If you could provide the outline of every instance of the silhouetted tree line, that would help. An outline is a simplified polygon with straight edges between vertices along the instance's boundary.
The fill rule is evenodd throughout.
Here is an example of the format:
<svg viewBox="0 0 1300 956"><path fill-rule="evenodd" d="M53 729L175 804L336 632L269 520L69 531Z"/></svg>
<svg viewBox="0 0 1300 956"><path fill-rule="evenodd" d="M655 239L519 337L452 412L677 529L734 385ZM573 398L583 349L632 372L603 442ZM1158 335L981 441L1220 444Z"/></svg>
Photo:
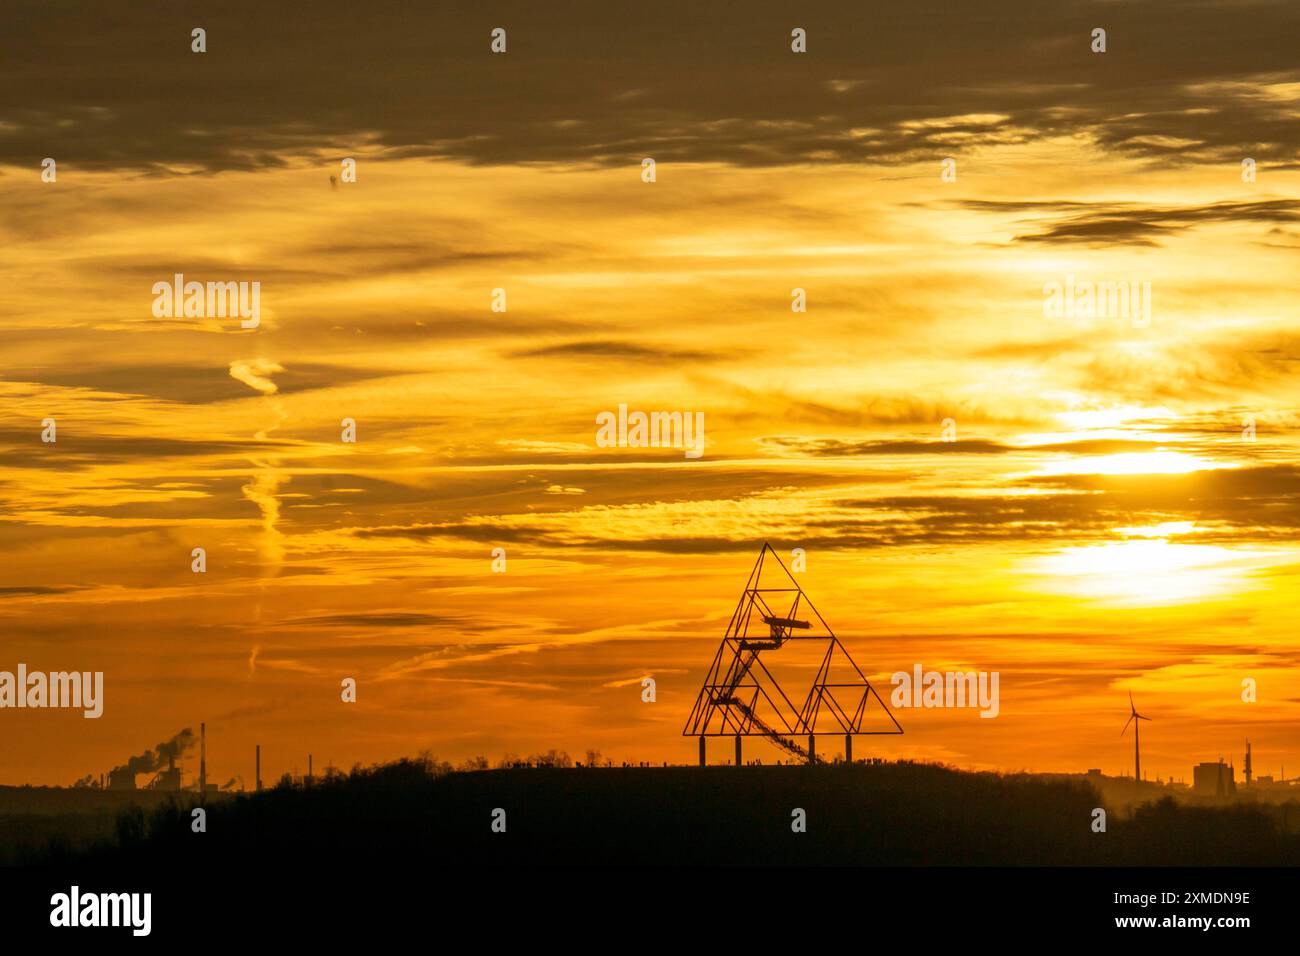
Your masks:
<svg viewBox="0 0 1300 956"><path fill-rule="evenodd" d="M457 768L426 753L416 759L322 775L308 787L300 782L208 802L206 834L191 832L192 794L148 813L136 807L120 815L113 838L79 850L54 841L46 849L45 860L246 867L250 860L404 858L415 853L441 864L693 864L1060 865L1280 865L1300 863L1299 813L1253 806L1194 807L1167 800L1140 807L1128 819L1111 818L1104 834L1091 828L1098 794L1084 781L961 771L909 762L802 767L614 768L597 773L565 772L571 761L562 751L521 758L507 754L500 763L508 768L480 774L488 762L478 757ZM791 831L793 809L806 813L806 833ZM504 810L505 832L494 832L491 825L495 811Z"/></svg>

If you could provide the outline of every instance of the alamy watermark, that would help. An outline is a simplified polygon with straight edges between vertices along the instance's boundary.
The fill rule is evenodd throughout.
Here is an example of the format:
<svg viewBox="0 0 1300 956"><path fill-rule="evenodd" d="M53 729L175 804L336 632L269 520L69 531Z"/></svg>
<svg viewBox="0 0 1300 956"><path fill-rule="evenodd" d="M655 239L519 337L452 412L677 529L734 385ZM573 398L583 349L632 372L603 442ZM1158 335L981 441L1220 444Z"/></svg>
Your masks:
<svg viewBox="0 0 1300 956"><path fill-rule="evenodd" d="M72 885L69 893L57 893L51 896L50 925L54 927L129 927L136 937L148 936L151 931L152 894L147 892L117 893L82 893L78 885Z"/></svg>
<svg viewBox="0 0 1300 956"><path fill-rule="evenodd" d="M952 708L979 707L981 718L996 718L1000 711L999 689L1000 673L979 671L955 672L924 671L921 663L916 663L911 673L902 671L894 673L890 680L894 687L890 703L897 708Z"/></svg>
<svg viewBox="0 0 1300 956"><path fill-rule="evenodd" d="M97 719L103 714L103 672L28 672L26 664L18 663L17 672L0 671L0 708L59 708L82 709L84 718Z"/></svg>
<svg viewBox="0 0 1300 956"><path fill-rule="evenodd" d="M689 459L698 459L704 454L704 412L656 412L628 411L627 404L619 404L617 413L604 411L597 414L595 421L599 427L596 436L596 443L599 448L619 447L642 448L668 447L685 449L684 456Z"/></svg>
<svg viewBox="0 0 1300 956"><path fill-rule="evenodd" d="M157 318L169 318L240 317L242 329L256 329L260 324L260 281L244 281L210 282L185 281L183 273L176 273L171 283L161 281L154 283L151 290L155 297L152 307L152 315Z"/></svg>
<svg viewBox="0 0 1300 956"><path fill-rule="evenodd" d="M1152 305L1151 284L1150 280L1107 280L1097 281L1076 279L1075 274L1067 274L1062 281L1050 280L1043 285L1043 315L1050 319L1121 319L1130 321L1133 328L1145 328L1150 326L1152 319Z"/></svg>

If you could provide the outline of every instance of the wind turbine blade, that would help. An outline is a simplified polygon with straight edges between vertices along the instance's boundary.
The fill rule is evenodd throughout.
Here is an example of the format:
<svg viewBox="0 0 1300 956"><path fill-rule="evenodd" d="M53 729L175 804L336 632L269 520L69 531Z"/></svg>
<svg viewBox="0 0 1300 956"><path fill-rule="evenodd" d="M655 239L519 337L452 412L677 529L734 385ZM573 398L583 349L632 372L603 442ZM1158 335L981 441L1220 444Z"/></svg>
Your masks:
<svg viewBox="0 0 1300 956"><path fill-rule="evenodd" d="M1123 736L1127 729L1130 723L1132 723L1134 718L1131 715L1129 719L1125 724L1121 732L1121 736Z"/></svg>

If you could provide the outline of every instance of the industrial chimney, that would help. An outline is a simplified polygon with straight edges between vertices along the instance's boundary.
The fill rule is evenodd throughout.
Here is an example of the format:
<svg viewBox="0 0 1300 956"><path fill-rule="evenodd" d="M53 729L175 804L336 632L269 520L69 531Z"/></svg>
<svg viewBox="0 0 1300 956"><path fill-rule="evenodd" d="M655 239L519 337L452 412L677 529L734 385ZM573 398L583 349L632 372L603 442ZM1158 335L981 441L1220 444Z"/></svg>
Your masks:
<svg viewBox="0 0 1300 956"><path fill-rule="evenodd" d="M205 723L201 723L201 732L200 736L201 744L200 770L199 781L199 793L202 798L206 793L206 740Z"/></svg>

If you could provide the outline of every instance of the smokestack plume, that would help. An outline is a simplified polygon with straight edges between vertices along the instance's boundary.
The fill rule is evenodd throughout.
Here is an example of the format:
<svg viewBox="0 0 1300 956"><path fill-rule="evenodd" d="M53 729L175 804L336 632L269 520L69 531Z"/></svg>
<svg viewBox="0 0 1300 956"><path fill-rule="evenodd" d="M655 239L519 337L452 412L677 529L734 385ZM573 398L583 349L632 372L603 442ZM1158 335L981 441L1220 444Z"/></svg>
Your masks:
<svg viewBox="0 0 1300 956"><path fill-rule="evenodd" d="M113 773L146 774L155 772L164 768L168 762L177 759L194 744L194 736L191 729L185 728L169 740L163 741L154 748L132 757L124 764L114 768Z"/></svg>

